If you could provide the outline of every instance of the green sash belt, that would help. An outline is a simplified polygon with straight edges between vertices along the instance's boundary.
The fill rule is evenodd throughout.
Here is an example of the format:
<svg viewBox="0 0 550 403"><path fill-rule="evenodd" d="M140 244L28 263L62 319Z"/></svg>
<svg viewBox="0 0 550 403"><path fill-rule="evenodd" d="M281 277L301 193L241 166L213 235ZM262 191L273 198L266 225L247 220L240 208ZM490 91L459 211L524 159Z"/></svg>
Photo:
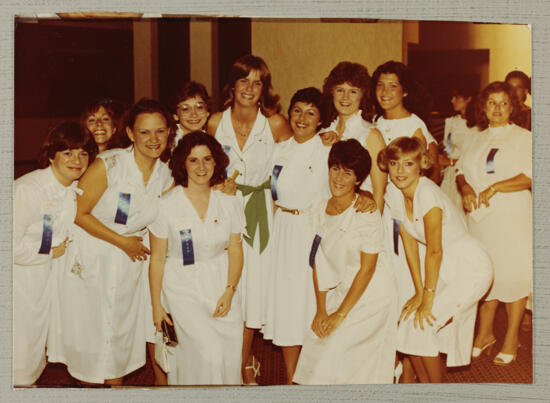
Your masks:
<svg viewBox="0 0 550 403"><path fill-rule="evenodd" d="M260 252L261 254L267 245L269 239L268 216L264 189L270 189L270 181L269 179L258 186L252 186L237 184L237 189L241 191L243 196L251 195L245 207L246 227L248 235L244 235L245 240L251 247L253 245L257 227L259 226L260 246Z"/></svg>

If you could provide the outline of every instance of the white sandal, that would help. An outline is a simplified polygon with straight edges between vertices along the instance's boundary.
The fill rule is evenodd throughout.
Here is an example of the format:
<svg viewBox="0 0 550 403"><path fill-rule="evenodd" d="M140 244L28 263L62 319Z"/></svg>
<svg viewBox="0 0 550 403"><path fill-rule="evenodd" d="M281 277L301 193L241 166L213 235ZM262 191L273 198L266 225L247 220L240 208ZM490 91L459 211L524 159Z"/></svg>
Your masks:
<svg viewBox="0 0 550 403"><path fill-rule="evenodd" d="M260 376L260 362L255 359L255 356L252 356L252 365L246 366L245 365L245 370L252 369L253 373L255 379ZM260 385L256 382L252 382L250 383L244 383L244 385Z"/></svg>

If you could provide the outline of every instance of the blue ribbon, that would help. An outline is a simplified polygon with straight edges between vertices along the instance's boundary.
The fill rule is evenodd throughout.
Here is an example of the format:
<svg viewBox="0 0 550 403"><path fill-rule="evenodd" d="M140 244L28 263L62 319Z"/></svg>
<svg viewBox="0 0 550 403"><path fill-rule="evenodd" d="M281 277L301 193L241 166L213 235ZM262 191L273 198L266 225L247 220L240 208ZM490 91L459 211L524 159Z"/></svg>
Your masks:
<svg viewBox="0 0 550 403"><path fill-rule="evenodd" d="M280 165L275 165L273 168L270 184L271 190L272 198L275 202L278 198L277 193L277 181L281 171L284 167Z"/></svg>
<svg viewBox="0 0 550 403"><path fill-rule="evenodd" d="M183 265L194 265L194 253L192 236L191 229L179 230L181 241L183 260Z"/></svg>
<svg viewBox="0 0 550 403"><path fill-rule="evenodd" d="M493 174L495 173L494 164L494 159L495 155L498 150L498 148L492 148L489 152L486 162L486 173L489 174Z"/></svg>
<svg viewBox="0 0 550 403"><path fill-rule="evenodd" d="M53 230L53 216L49 214L45 214L43 217L43 230L42 235L41 244L38 254L49 254L51 249Z"/></svg>
<svg viewBox="0 0 550 403"><path fill-rule="evenodd" d="M451 134L453 133L449 133L447 138L445 146L446 150L447 156L450 156L451 152Z"/></svg>
<svg viewBox="0 0 550 403"><path fill-rule="evenodd" d="M231 146L229 145L222 145L223 150L229 159L230 161ZM226 177L228 176L228 172L226 167L225 171Z"/></svg>
<svg viewBox="0 0 550 403"><path fill-rule="evenodd" d="M127 223L130 206L131 193L125 193L119 192L119 198L118 202L117 209L114 221L116 223L125 225Z"/></svg>
<svg viewBox="0 0 550 403"><path fill-rule="evenodd" d="M322 239L318 234L316 234L312 244L310 253L309 258L309 264L312 270L315 262L315 257Z"/></svg>
<svg viewBox="0 0 550 403"><path fill-rule="evenodd" d="M393 219L393 236L394 252L397 256L399 254L398 251L399 238L400 226L400 221L395 219Z"/></svg>

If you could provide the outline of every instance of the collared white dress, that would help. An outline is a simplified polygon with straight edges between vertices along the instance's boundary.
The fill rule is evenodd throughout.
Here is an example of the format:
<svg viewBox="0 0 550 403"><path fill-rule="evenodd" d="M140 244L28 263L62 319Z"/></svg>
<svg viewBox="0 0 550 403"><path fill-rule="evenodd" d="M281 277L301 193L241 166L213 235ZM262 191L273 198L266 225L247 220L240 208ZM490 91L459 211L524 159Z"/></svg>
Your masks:
<svg viewBox="0 0 550 403"><path fill-rule="evenodd" d="M275 144L268 120L259 110L255 121L242 151L239 147L234 129L231 120L231 107L223 112L221 120L215 133L215 137L228 155L230 160L227 170L227 175L231 177L235 170L240 171L235 183L252 186L258 186L265 182L271 175L271 160ZM260 329L265 322L266 279L269 262L270 241L264 251L260 254L260 239L259 230L257 228L253 247L243 240L244 264L239 289L242 302L243 319L247 327ZM271 235L273 219L273 208L269 189L263 190L266 202L268 227ZM251 195L243 197L240 191L236 192L241 201L244 209ZM248 227L246 231L252 231Z"/></svg>
<svg viewBox="0 0 550 403"><path fill-rule="evenodd" d="M314 231L321 237L320 245L315 257L315 262L319 289L326 292L326 308L329 315L337 310L348 293L361 266L361 252L378 255L375 271L362 295L337 328L327 338L318 338L311 329L311 323L301 351L293 381L300 384L357 384L392 383L393 379L397 332L398 307L397 290L393 273L384 246L383 224L379 212L369 213L358 213L352 206L337 216L326 215L326 201L317 204L312 210L311 218Z"/></svg>
<svg viewBox="0 0 550 403"><path fill-rule="evenodd" d="M74 220L76 210L75 183L68 187L63 186L55 177L51 167L31 172L14 181L13 282L13 385L31 385L38 379L46 364L46 344L48 333L52 295L51 283L52 263L62 260L63 256L52 260L51 248L59 245L68 235L68 228ZM51 244L47 246L48 222L51 226Z"/></svg>
<svg viewBox="0 0 550 403"><path fill-rule="evenodd" d="M301 345L308 330L316 310L314 290L308 259L314 233L308 211L314 200L325 199L330 196L328 180L328 156L330 148L323 145L320 137L316 135L304 143L297 143L293 137L282 143L277 144L273 155L272 166L278 165L282 167L274 188L278 198L275 203L283 208L300 210L300 214L296 215L277 209L275 214L272 234L270 240L271 263L269 268L266 323L262 331L265 339L272 339L275 345L284 346Z"/></svg>
<svg viewBox="0 0 550 403"><path fill-rule="evenodd" d="M154 341L154 329L148 282L148 272L149 260L132 262L126 253L114 245L90 235L84 230L74 231L74 240L66 267L59 286L60 292L61 320L64 342L63 361L72 377L88 382L102 383L106 380L121 377L145 365L145 341ZM156 218L161 194L172 182L170 170L166 164L158 160L147 184L143 182L143 176L135 161L133 146L125 149L114 149L103 152L97 157L105 163L108 187L90 213L111 230L125 236L142 236L144 245L148 245L149 238L146 227ZM115 222L117 214L127 211L127 221L119 219ZM129 204L120 201L124 194L129 195ZM76 264L81 267L80 273L70 269Z"/></svg>
<svg viewBox="0 0 550 403"><path fill-rule="evenodd" d="M414 295L414 288L406 260L402 242L399 236L394 237L394 229L398 230L394 223L396 218L393 216L391 202L396 196L391 193L400 191L393 186L388 185L386 188L385 199L385 206L383 217L387 249L391 256L392 264L397 281L399 293L399 304L401 308L407 300ZM424 122L415 114L411 113L408 117L397 119L386 119L381 115L376 121L376 127L381 133L387 145L396 138L403 137L413 137L416 130L420 129L425 138L427 145L437 142L428 130ZM425 250L423 245L419 245L419 249L421 265L424 265ZM395 253L395 241L397 241L398 254ZM388 181L390 181L389 174Z"/></svg>
<svg viewBox="0 0 550 403"><path fill-rule="evenodd" d="M529 295L532 290L532 195L529 189L517 192L497 193L489 201L489 208L484 205L467 216L468 227L473 236L480 240L487 250L492 261L495 273L494 281L486 300L498 300L504 302L513 302ZM469 143L457 165L477 195L496 182L512 178L520 174L532 177L532 137L530 132L514 124L510 124L502 127L489 128L480 133ZM495 149L492 165L493 174L488 172L488 161L491 149Z"/></svg>
<svg viewBox="0 0 550 403"><path fill-rule="evenodd" d="M239 295L235 293L230 311L225 317L217 318L212 317L219 299L226 289L228 273L228 257L227 248L231 234L240 234L244 232L245 220L242 206L237 197L226 195L217 191L211 191L208 209L203 221L186 195L182 186L178 186L162 197L159 215L149 227L154 236L168 239L167 255L162 286L162 296L164 307L172 316L179 345L169 349L174 353L169 358L168 384L173 385L241 384L241 358L243 326ZM190 231L191 241L185 241L186 255L182 252L184 248L181 231Z"/></svg>
<svg viewBox="0 0 550 403"><path fill-rule="evenodd" d="M490 260L481 243L469 234L462 216L456 211L456 207L435 183L426 177L421 177L414 193L412 220L407 217L403 194L399 191L392 194L396 196L392 202L393 214L400 219L405 230L421 244L426 245L426 239L423 218L433 208L442 209L442 250L443 254L432 308L432 312L436 319L433 327L424 322L424 330L414 326L414 312L405 320L401 320L399 325L397 350L401 353L422 356L436 356L441 352L447 354L447 366L462 366L470 363L475 321L478 302L489 288L493 277L493 273ZM425 272L423 267L421 273L424 282Z"/></svg>

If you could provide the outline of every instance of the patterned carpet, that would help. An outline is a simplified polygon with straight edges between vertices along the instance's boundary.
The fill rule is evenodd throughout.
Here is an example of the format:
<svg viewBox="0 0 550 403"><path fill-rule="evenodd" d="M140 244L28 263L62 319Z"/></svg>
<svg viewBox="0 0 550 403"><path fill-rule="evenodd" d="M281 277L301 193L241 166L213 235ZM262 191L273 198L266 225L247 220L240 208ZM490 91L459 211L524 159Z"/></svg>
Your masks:
<svg viewBox="0 0 550 403"><path fill-rule="evenodd" d="M517 360L508 366L496 366L491 362L501 346L506 326L506 314L502 304L497 311L495 322L495 334L498 340L490 356L484 355L473 362L468 366L449 369L447 373L447 382L463 383L533 383L532 329L520 331L520 340L521 346L518 352ZM285 383L285 370L281 350L268 341L264 341L258 334L254 340L253 349L254 354L261 364L261 374L257 380L260 385L279 385ZM64 364L49 364L36 384L40 387L82 387L80 383L69 375ZM151 364L149 360L145 366L125 377L125 384L129 386L153 386L153 373Z"/></svg>

